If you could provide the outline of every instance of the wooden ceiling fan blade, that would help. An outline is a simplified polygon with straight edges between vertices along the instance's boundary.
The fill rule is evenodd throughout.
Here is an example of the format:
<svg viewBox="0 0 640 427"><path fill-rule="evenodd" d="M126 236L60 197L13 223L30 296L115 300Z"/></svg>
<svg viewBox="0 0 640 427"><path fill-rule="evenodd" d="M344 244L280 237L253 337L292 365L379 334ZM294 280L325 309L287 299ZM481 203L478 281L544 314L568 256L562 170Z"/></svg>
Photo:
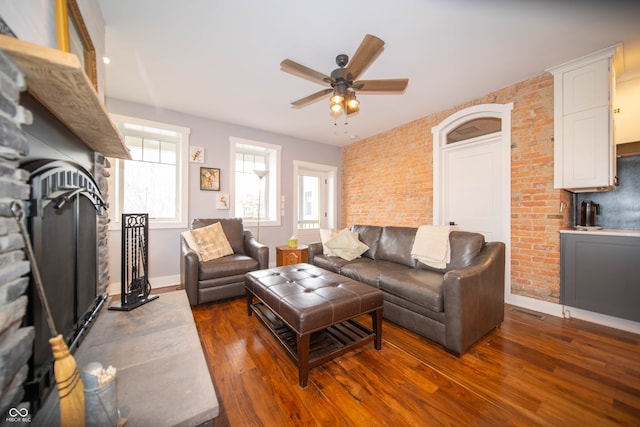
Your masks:
<svg viewBox="0 0 640 427"><path fill-rule="evenodd" d="M369 34L367 34L364 38L354 55L352 57L347 66L347 70L352 76L354 80L368 68L384 49L384 41L377 37Z"/></svg>
<svg viewBox="0 0 640 427"><path fill-rule="evenodd" d="M354 82L354 86L357 85L362 85L361 89L357 89L357 93L380 92L395 92L400 93L404 92L408 84L408 79L403 78L401 79L390 79L368 80L359 80Z"/></svg>
<svg viewBox="0 0 640 427"><path fill-rule="evenodd" d="M326 97L326 95L330 94L334 90L331 88L327 88L329 89L324 89L308 96L295 101L291 103L292 108L301 108L316 102Z"/></svg>
<svg viewBox="0 0 640 427"><path fill-rule="evenodd" d="M282 72L283 71L291 74L325 86L329 86L330 84L331 78L325 74L314 70L289 59L284 59L280 64Z"/></svg>

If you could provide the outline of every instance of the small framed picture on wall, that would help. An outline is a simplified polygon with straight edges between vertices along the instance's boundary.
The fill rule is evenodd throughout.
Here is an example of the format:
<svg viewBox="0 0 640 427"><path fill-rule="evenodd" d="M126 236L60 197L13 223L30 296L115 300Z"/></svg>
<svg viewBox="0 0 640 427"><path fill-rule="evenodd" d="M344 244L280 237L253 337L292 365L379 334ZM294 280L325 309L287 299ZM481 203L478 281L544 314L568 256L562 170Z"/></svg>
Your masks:
<svg viewBox="0 0 640 427"><path fill-rule="evenodd" d="M200 167L200 190L213 191L220 191L220 169L216 168Z"/></svg>
<svg viewBox="0 0 640 427"><path fill-rule="evenodd" d="M229 194L221 193L220 193L216 195L216 209L224 210L228 210L229 208Z"/></svg>
<svg viewBox="0 0 640 427"><path fill-rule="evenodd" d="M195 163L204 163L204 148L202 147L194 146L190 146L190 162Z"/></svg>

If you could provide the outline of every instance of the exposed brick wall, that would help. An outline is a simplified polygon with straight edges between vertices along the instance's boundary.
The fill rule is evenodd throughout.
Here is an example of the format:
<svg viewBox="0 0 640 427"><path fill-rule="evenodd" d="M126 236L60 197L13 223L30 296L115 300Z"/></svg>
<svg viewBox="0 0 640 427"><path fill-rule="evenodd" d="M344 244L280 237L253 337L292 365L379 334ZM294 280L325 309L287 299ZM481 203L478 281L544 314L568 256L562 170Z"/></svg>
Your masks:
<svg viewBox="0 0 640 427"><path fill-rule="evenodd" d="M511 275L512 293L557 303L559 299L560 280L559 229L570 226L570 208L560 212L560 203L564 202L569 208L570 196L566 191L553 189L553 78L549 73L539 76L492 93L449 110L439 112L345 147L343 151L342 188L342 227L358 224L413 226L431 223L433 218L433 165L431 128L455 112L474 105L488 103L513 103L512 120L512 162Z"/></svg>

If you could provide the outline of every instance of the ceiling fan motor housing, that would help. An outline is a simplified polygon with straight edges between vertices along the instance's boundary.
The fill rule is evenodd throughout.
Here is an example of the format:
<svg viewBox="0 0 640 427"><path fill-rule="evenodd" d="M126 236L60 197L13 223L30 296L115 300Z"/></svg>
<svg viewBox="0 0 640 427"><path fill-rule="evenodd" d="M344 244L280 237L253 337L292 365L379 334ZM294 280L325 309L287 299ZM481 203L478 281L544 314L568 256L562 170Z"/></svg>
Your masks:
<svg viewBox="0 0 640 427"><path fill-rule="evenodd" d="M332 71L331 76L332 81L330 82L332 87L341 87L339 86L351 87L352 81L353 79L351 75L345 67L349 61L349 57L345 54L341 54L336 57L336 64L340 67Z"/></svg>
<svg viewBox="0 0 640 427"><path fill-rule="evenodd" d="M341 68L346 66L349 60L349 57L345 54L340 54L336 56L336 64Z"/></svg>

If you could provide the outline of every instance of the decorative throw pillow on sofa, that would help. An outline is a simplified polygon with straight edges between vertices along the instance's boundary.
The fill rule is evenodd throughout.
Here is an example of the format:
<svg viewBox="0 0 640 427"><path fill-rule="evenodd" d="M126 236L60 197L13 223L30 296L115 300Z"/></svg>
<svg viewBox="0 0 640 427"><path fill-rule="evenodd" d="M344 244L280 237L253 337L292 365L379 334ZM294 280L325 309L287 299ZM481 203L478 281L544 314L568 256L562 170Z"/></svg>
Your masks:
<svg viewBox="0 0 640 427"><path fill-rule="evenodd" d="M326 246L336 255L348 261L350 261L361 256L365 252L370 248L368 246L360 241L357 236L348 229L344 229L327 241Z"/></svg>
<svg viewBox="0 0 640 427"><path fill-rule="evenodd" d="M191 235L191 230L186 230L188 231L183 231L181 234L182 236L185 240L188 246L195 251L200 259L201 261L200 255L198 250L198 246L195 241L192 234Z"/></svg>
<svg viewBox="0 0 640 427"><path fill-rule="evenodd" d="M339 230L333 229L320 229L320 236L323 246L323 254L329 256L337 256L331 249L326 246L326 243L332 238L336 236L339 232Z"/></svg>
<svg viewBox="0 0 640 427"><path fill-rule="evenodd" d="M208 226L189 231L195 245L194 249L198 252L199 256L202 261L207 261L229 255L233 254L234 252L227 239L220 223L219 222Z"/></svg>

